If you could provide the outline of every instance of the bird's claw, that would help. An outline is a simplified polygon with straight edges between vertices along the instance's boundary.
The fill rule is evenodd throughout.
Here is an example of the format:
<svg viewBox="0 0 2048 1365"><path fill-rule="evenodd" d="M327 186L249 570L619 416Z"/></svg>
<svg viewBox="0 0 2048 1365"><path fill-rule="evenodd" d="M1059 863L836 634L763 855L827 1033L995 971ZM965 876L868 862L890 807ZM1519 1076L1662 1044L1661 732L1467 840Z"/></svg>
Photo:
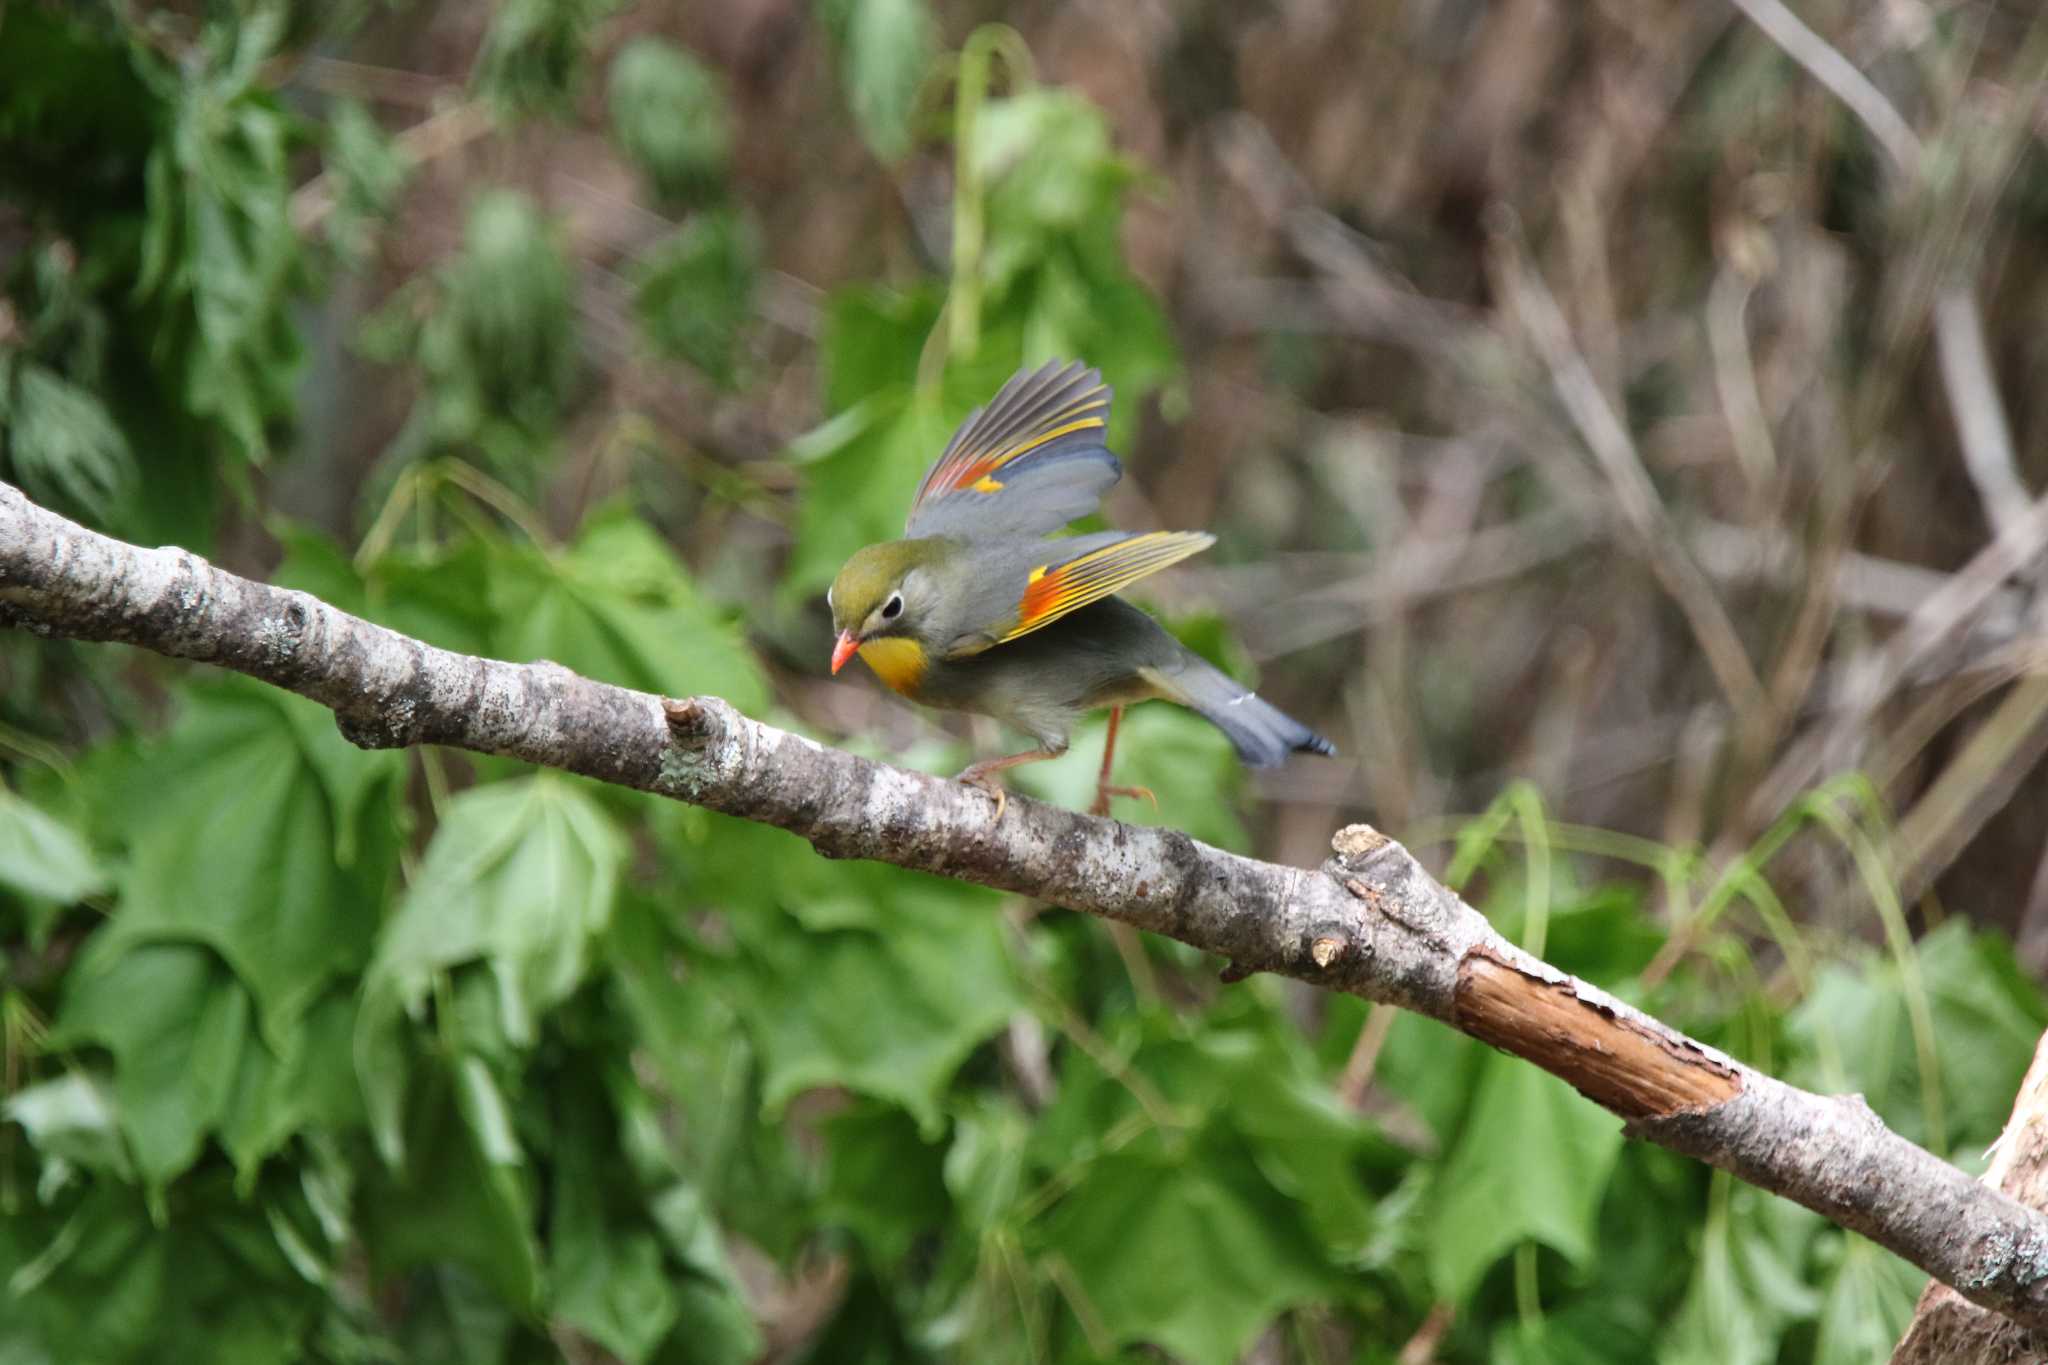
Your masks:
<svg viewBox="0 0 2048 1365"><path fill-rule="evenodd" d="M1000 781L991 774L978 771L971 767L957 775L956 780L963 784L984 792L995 799L995 809L990 819L990 825L999 823L1007 805L1007 791Z"/></svg>
<svg viewBox="0 0 2048 1365"><path fill-rule="evenodd" d="M1110 814L1110 802L1112 797L1143 798L1151 804L1155 814L1159 812L1160 806L1156 795L1148 788L1140 786L1123 786L1099 784L1095 802L1091 809L1091 815L1106 816Z"/></svg>

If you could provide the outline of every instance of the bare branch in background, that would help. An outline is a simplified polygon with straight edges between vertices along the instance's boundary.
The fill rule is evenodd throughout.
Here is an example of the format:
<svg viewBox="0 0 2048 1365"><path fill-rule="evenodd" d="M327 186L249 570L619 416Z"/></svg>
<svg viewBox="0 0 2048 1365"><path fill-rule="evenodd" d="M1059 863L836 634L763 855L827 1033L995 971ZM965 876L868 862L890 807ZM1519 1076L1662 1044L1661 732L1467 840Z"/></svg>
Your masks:
<svg viewBox="0 0 2048 1365"><path fill-rule="evenodd" d="M1558 1075L1623 1120L1630 1135L1715 1164L1869 1237L1986 1307L2048 1330L2048 1220L1892 1133L1858 1097L1826 1098L1771 1079L1518 950L1395 842L1362 825L1339 832L1333 857L1318 871L1274 865L1222 852L1169 829L1137 828L1013 797L1000 820L986 792L850 755L748 719L714 697L672 701L592 681L551 663L515 664L450 653L344 613L308 595L238 578L183 550L136 548L83 529L0 484L0 609L11 623L51 637L128 642L174 657L211 662L296 692L334 710L343 734L364 747L438 744L521 759L774 825L799 834L826 856L868 858L1024 894L1177 940L1230 959L1229 977L1265 970L1425 1014Z"/></svg>
<svg viewBox="0 0 2048 1365"><path fill-rule="evenodd" d="M2032 499L2018 473L2010 428L1996 384L1985 340L1982 316L1967 286L1954 286L1942 292L1935 305L1934 319L1942 376L1953 408L1963 460L1994 532L2011 531Z"/></svg>
<svg viewBox="0 0 2048 1365"><path fill-rule="evenodd" d="M2048 496L2035 501L1982 551L1922 601L1883 648L1853 664L1842 688L1843 704L1825 735L1816 736L1786 755L1759 788L1759 802L1774 810L1826 768L1841 766L1841 757L1849 744L1863 734L1874 711L1942 647L1976 621L2012 576L2034 564L2048 549Z"/></svg>
<svg viewBox="0 0 2048 1365"><path fill-rule="evenodd" d="M2048 751L2048 676L2024 676L1942 770L1938 778L1899 820L1892 859L1902 899L1914 900L1956 860L1992 816L2007 805L2020 782Z"/></svg>
<svg viewBox="0 0 2048 1365"><path fill-rule="evenodd" d="M1313 194L1265 128L1249 114L1226 119L1216 140L1217 158L1263 216L1322 277L1311 291L1290 294L1284 281L1257 287L1218 285L1211 296L1212 310L1238 326L1247 321L1239 304L1245 300L1273 317L1261 325L1297 326L1301 320L1425 352L1455 356L1472 345L1484 322L1474 311L1425 296L1375 260L1368 241L1317 205Z"/></svg>
<svg viewBox="0 0 2048 1365"><path fill-rule="evenodd" d="M1572 341L1566 318L1534 269L1522 260L1511 230L1496 234L1495 260L1505 307L1518 319L1548 369L1555 392L1608 481L1623 520L1635 540L1635 548L1688 620L1729 705L1740 713L1762 698L1762 685L1728 614L1671 524L1630 435Z"/></svg>
<svg viewBox="0 0 2048 1365"><path fill-rule="evenodd" d="M486 105L476 101L465 101L440 110L397 135L393 140L394 149L411 165L419 165L453 153L492 130L493 123ZM334 189L330 175L324 171L293 192L289 206L293 227L302 233L318 227L334 209Z"/></svg>
<svg viewBox="0 0 2048 1365"><path fill-rule="evenodd" d="M1896 167L1909 177L1918 173L1923 150L1920 139L1897 109L1846 57L1807 26L1780 0L1729 0L1790 57L1843 102L1870 131Z"/></svg>

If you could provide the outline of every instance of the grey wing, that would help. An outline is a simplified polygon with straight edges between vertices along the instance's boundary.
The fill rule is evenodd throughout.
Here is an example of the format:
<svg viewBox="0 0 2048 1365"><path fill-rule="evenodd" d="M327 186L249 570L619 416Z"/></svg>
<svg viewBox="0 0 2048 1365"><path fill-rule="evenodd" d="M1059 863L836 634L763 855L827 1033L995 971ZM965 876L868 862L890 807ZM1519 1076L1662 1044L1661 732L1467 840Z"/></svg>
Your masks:
<svg viewBox="0 0 2048 1365"><path fill-rule="evenodd" d="M1048 534L1095 510L1103 493L1121 477L1121 466L1104 444L1113 395L1097 371L1081 364L1050 362L1035 371L1019 370L986 406L969 415L920 484L905 528L911 537L943 535L973 539L1027 537Z"/></svg>

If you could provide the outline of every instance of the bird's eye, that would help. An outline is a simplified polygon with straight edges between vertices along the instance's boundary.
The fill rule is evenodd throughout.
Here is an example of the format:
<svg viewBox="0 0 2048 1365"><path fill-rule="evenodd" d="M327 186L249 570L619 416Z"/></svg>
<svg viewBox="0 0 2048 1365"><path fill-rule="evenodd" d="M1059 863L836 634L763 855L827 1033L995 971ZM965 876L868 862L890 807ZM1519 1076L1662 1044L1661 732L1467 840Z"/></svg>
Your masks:
<svg viewBox="0 0 2048 1365"><path fill-rule="evenodd" d="M900 615L903 608L903 602L900 594L893 594L883 608L881 614L884 619L893 619Z"/></svg>

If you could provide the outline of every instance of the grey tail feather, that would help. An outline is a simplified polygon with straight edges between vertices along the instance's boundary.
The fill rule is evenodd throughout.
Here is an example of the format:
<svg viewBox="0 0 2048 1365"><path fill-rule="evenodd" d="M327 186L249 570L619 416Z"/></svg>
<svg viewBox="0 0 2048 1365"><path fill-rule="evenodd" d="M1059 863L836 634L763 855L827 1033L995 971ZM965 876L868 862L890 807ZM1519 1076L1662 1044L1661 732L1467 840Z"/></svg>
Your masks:
<svg viewBox="0 0 2048 1365"><path fill-rule="evenodd" d="M1330 741L1204 662L1191 661L1191 665L1175 679L1189 706L1223 731L1231 740L1241 759L1251 767L1272 767L1281 764L1290 752L1302 751L1335 756L1336 750Z"/></svg>

